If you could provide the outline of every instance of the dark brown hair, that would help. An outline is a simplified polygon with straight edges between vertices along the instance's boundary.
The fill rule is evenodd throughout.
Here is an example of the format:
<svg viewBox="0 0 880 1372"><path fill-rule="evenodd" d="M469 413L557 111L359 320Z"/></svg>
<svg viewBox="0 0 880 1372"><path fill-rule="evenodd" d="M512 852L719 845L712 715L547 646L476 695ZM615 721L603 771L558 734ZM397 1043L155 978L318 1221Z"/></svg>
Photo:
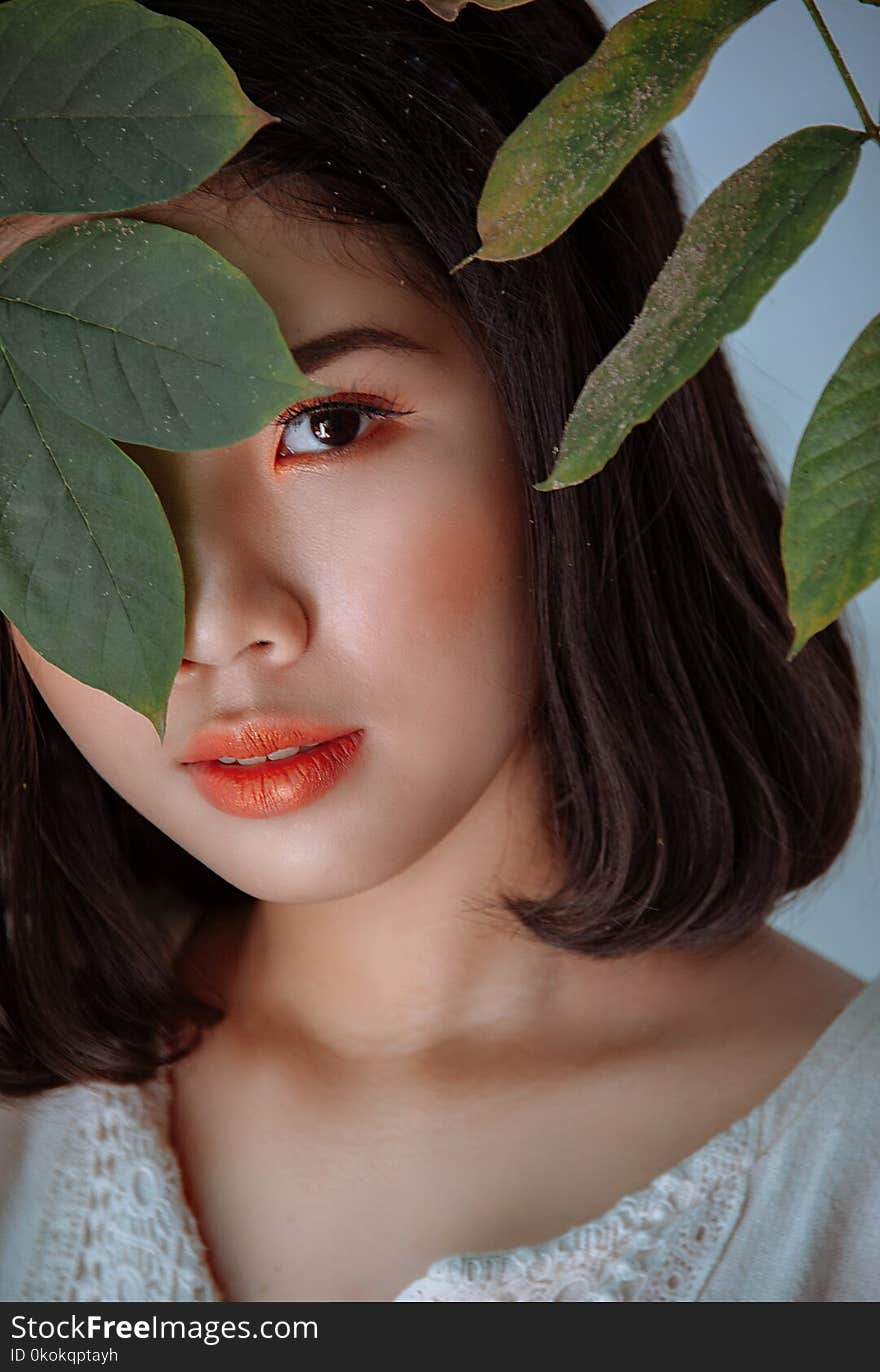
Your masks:
<svg viewBox="0 0 880 1372"><path fill-rule="evenodd" d="M288 189L295 212L378 230L413 247L434 287L478 337L518 446L528 513L527 552L542 681L531 724L546 767L549 831L568 861L569 880L552 897L535 901L504 892L496 907L557 948L606 958L661 948L723 949L755 931L782 899L826 873L851 834L861 799L861 702L854 660L840 621L815 636L791 663L785 657L792 636L779 545L784 486L753 434L722 351L630 436L601 474L576 486L544 494L531 489L552 467L564 423L589 372L627 331L684 223L662 135L647 146L601 199L547 249L522 261L449 269L478 246L475 206L498 145L556 83L593 53L605 31L584 0L541 0L495 14L470 4L452 24L405 0L184 0L147 7L191 22L223 52L252 100L284 121L264 129L229 163L251 188ZM0 1091L24 1094L83 1079L137 1081L153 1074L175 1025L191 1033L177 1057L221 1011L195 1003L174 977L161 923L143 897L159 877L171 892L210 908L247 899L143 818L94 772L35 691L4 626L0 639L0 877L5 916L0 969Z"/></svg>

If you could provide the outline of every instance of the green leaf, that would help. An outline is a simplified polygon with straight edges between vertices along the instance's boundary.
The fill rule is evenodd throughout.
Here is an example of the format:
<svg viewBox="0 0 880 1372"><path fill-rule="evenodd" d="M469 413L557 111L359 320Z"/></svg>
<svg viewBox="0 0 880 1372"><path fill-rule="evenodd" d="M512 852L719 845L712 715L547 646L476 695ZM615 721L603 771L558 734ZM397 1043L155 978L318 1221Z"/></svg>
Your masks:
<svg viewBox="0 0 880 1372"><path fill-rule="evenodd" d="M880 576L880 314L871 321L854 342L823 391L804 432L795 458L782 525L781 547L788 588L790 616L797 630L786 660L791 660L810 637L837 619L848 601Z"/></svg>
<svg viewBox="0 0 880 1372"><path fill-rule="evenodd" d="M503 143L494 160L479 201L477 225L483 246L452 269L453 273L474 259L504 261L532 255L556 239L610 186L630 160L692 99L715 51L738 26L764 8L771 0L655 0L623 18L611 29L591 59L559 82Z"/></svg>
<svg viewBox="0 0 880 1372"><path fill-rule="evenodd" d="M634 426L649 419L662 403L705 364L723 338L746 323L759 301L816 237L849 187L866 133L833 126L812 126L781 139L721 183L696 210L646 298L645 305L629 331L591 373L565 426L557 464L548 479L533 488L550 491L582 481L602 469Z"/></svg>
<svg viewBox="0 0 880 1372"><path fill-rule="evenodd" d="M435 15L447 21L454 21L470 0L422 0L423 4ZM517 7L531 0L474 0L480 7L491 10L496 11Z"/></svg>
<svg viewBox="0 0 880 1372"><path fill-rule="evenodd" d="M0 336L12 357L64 410L92 427L115 438L154 447L186 451L220 446L254 434L294 400L330 392L301 374L281 334L275 313L244 273L195 235L137 219L107 218L71 225L24 244L0 262Z"/></svg>
<svg viewBox="0 0 880 1372"><path fill-rule="evenodd" d="M132 0L9 0L0 10L0 213L120 210L174 197L199 185L266 125L280 121L246 98L233 69L205 36L189 24L154 13Z"/></svg>
<svg viewBox="0 0 880 1372"><path fill-rule="evenodd" d="M107 438L66 415L14 363L0 345L0 608L45 659L76 679L112 695L146 716L164 738L166 705L182 657L184 634L184 581L175 541L157 494L141 469Z"/></svg>

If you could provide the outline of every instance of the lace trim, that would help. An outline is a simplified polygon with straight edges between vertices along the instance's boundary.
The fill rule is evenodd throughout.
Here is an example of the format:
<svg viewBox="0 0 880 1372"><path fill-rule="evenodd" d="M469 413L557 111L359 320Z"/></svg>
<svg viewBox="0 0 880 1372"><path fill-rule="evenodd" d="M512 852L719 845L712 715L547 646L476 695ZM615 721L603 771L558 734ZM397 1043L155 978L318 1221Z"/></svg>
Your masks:
<svg viewBox="0 0 880 1372"><path fill-rule="evenodd" d="M49 1093L37 1107L40 1217L31 1254L17 1297L28 1301L222 1301L195 1218L186 1201L180 1169L170 1143L170 1071L166 1068L142 1085L87 1084ZM761 1147L770 1146L765 1130L768 1110L775 1111L777 1128L791 1122L808 1080L806 1072L821 1065L821 1081L864 1036L864 1021L880 992L880 977L855 999L770 1098L637 1194L624 1197L605 1214L543 1244L493 1253L465 1253L443 1257L395 1297L395 1301L695 1301L713 1269L744 1205L750 1169ZM815 1099L817 1083L810 1079L807 1099Z"/></svg>
<svg viewBox="0 0 880 1372"><path fill-rule="evenodd" d="M624 1197L604 1215L543 1244L496 1253L452 1255L432 1264L425 1276L413 1283L397 1296L396 1301L523 1302L695 1301L741 1210L745 1197L753 1133L750 1120L744 1117L727 1132L634 1195Z"/></svg>
<svg viewBox="0 0 880 1372"><path fill-rule="evenodd" d="M50 1169L41 1222L20 1294L22 1300L89 1302L120 1301L219 1302L224 1299L213 1278L195 1219L186 1202L179 1168L168 1141L169 1082L166 1069L142 1086L90 1085L70 1088L66 1103L57 1098L50 1104L64 1111L64 1125L56 1137L58 1162ZM606 1214L542 1245L489 1254L460 1254L440 1259L395 1298L396 1302L553 1301L694 1301L742 1207L751 1152L749 1121L745 1120L637 1194L625 1197ZM43 1121L52 1129L51 1110Z"/></svg>
<svg viewBox="0 0 880 1372"><path fill-rule="evenodd" d="M184 1202L178 1166L170 1147L156 1147L168 1131L162 1103L148 1083L144 1086L93 1085L64 1088L68 1101L50 1100L43 1127L62 1123L55 1113L63 1107L63 1125L56 1144L58 1161L46 1178L45 1201L30 1263L21 1286L21 1299L33 1301L201 1301L221 1300L210 1275L205 1251L194 1218Z"/></svg>
<svg viewBox="0 0 880 1372"><path fill-rule="evenodd" d="M495 1253L452 1255L433 1263L426 1274L399 1293L397 1301L694 1301L711 1274L744 1204L751 1168L821 1096L832 1074L876 1028L874 1008L880 998L880 975L855 995L772 1093L748 1113L638 1193L623 1198L604 1215L543 1244Z"/></svg>

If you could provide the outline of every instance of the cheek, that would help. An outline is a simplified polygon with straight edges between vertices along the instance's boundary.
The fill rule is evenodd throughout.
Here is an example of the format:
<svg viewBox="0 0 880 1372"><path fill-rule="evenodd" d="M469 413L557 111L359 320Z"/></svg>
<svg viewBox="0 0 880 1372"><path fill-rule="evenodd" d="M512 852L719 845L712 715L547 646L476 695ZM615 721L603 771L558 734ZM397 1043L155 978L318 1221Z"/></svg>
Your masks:
<svg viewBox="0 0 880 1372"><path fill-rule="evenodd" d="M462 503L435 515L417 540L413 540L401 553L397 569L398 579L396 597L404 623L430 639L441 640L483 638L512 629L522 610L517 520L487 502L474 501Z"/></svg>

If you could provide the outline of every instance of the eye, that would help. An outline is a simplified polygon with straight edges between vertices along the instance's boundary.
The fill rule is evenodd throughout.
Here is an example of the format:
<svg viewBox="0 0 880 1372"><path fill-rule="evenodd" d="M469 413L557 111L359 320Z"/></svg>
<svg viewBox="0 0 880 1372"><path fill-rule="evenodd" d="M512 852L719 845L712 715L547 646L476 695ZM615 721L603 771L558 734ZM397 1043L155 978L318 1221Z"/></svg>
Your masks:
<svg viewBox="0 0 880 1372"><path fill-rule="evenodd" d="M288 454L330 452L355 445L366 438L364 426L369 421L409 414L413 411L398 408L398 400L388 404L377 404L374 400L331 398L314 402L300 402L290 407L274 422L282 431L279 452L285 449Z"/></svg>

